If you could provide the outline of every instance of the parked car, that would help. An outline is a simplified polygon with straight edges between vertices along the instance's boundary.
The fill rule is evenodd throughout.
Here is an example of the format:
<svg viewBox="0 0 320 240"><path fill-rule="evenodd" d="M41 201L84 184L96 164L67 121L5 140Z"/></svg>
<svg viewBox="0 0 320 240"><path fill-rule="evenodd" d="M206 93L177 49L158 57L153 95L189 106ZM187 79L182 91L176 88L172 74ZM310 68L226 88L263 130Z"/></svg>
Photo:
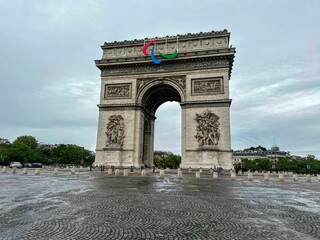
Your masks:
<svg viewBox="0 0 320 240"><path fill-rule="evenodd" d="M42 168L42 163L32 163L32 167L35 168Z"/></svg>
<svg viewBox="0 0 320 240"><path fill-rule="evenodd" d="M22 165L26 168L32 168L32 164L30 163L25 163Z"/></svg>
<svg viewBox="0 0 320 240"><path fill-rule="evenodd" d="M22 168L22 164L19 162L11 162L9 167L11 168L15 167L18 168Z"/></svg>

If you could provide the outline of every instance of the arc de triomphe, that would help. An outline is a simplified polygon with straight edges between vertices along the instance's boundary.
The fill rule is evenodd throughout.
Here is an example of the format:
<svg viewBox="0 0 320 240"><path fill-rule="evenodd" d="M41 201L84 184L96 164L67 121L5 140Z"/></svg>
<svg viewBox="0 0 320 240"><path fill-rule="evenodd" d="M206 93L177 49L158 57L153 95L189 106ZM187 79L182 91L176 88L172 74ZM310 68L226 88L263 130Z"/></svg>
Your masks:
<svg viewBox="0 0 320 240"><path fill-rule="evenodd" d="M230 136L230 115L229 82L235 53L235 49L229 46L230 33L226 30L203 33L190 34L140 40L104 43L102 60L95 60L97 66L101 71L101 92L99 108L99 116L97 140L95 165L132 166L153 165L155 111L160 105L168 101L176 101L180 103L182 110L182 137L181 141L182 157L181 168L197 167L208 168L220 166L226 169L232 168L232 156Z"/></svg>

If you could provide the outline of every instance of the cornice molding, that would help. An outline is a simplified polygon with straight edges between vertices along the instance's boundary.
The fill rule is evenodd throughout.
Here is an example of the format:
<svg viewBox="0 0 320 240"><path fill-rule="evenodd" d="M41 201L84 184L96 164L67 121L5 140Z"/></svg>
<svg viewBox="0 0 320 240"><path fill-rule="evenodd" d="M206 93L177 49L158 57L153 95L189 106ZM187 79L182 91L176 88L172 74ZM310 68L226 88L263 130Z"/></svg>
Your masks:
<svg viewBox="0 0 320 240"><path fill-rule="evenodd" d="M168 61L164 61L160 64L156 65L151 62L145 62L129 63L131 64L126 63L114 65L105 64L103 65L97 65L101 70L101 77L109 76L126 75L146 74L151 73L181 72L187 72L197 70L210 69L225 68L229 68L229 76L231 76L233 62L234 60L234 54L230 55L213 57L202 58L184 59L179 59Z"/></svg>
<svg viewBox="0 0 320 240"><path fill-rule="evenodd" d="M234 48L223 48L225 49L205 50L200 50L189 52L181 53L180 52L178 57L174 59L170 59L170 60L163 59L163 62L168 62L188 60L198 60L202 58L208 58L213 57L217 58L222 57L229 57L233 58L235 53L236 53L236 49ZM96 66L100 69L104 66L117 65L129 64L146 63L151 63L150 57L148 56L136 56L132 57L128 57L116 58L107 59L109 58L96 60L95 61Z"/></svg>

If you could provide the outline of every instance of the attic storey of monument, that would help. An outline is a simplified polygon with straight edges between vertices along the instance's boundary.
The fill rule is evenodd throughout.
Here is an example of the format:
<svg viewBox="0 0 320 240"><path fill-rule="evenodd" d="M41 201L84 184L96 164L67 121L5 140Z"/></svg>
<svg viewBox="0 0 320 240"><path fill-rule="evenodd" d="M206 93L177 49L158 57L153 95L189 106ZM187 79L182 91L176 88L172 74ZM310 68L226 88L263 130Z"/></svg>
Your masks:
<svg viewBox="0 0 320 240"><path fill-rule="evenodd" d="M232 155L230 139L230 116L229 81L236 49L229 46L230 33L226 30L222 31L181 35L159 38L106 43L102 46L103 54L102 59L96 61L96 65L101 71L101 91L99 109L99 117L95 165L109 165L127 167L132 166L139 167L143 165L153 166L155 112L159 106L167 101L178 101L181 106L181 134L182 168L197 167L208 168L219 166L228 169L232 168ZM151 43L146 47L147 41ZM151 45L156 42L156 46Z"/></svg>

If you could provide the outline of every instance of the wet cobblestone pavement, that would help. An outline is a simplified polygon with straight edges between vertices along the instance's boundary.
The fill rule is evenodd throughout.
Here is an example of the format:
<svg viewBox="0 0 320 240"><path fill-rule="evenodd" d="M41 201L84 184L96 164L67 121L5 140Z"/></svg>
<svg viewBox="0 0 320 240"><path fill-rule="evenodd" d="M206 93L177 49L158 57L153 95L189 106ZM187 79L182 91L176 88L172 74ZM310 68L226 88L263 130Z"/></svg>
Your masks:
<svg viewBox="0 0 320 240"><path fill-rule="evenodd" d="M279 182L276 177L271 178L269 182L264 182L261 176L255 178L253 182L247 181L245 177L238 177L236 181L230 181L228 176L215 180L208 174L197 180L193 174L184 174L182 179L177 179L175 175L166 175L165 179L160 179L158 174L152 174L145 177L135 176L123 177L110 176L105 173L97 172L84 172L71 175L66 172L55 176L50 172L42 171L40 176L36 176L32 173L23 176L20 169L17 174L5 173L0 173L0 239L126 239L320 239L320 183L314 178L310 184L301 178L297 183L288 178L283 182Z"/></svg>

